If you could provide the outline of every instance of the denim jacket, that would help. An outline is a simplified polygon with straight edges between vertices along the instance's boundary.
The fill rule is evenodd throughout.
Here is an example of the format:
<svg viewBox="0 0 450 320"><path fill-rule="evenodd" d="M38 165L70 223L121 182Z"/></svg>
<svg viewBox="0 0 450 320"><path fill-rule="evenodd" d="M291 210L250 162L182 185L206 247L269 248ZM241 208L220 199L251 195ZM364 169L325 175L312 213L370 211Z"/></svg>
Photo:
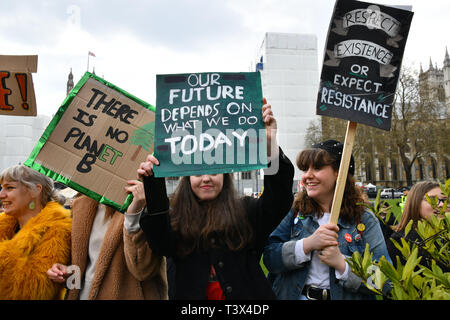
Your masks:
<svg viewBox="0 0 450 320"><path fill-rule="evenodd" d="M300 298L310 267L310 260L299 265L295 264L295 244L297 240L308 237L313 234L319 225L312 215L303 216L299 213L298 218L294 219L297 215L291 210L270 236L267 245L264 250L264 263L269 271L269 278L273 284L273 290L279 300L296 300ZM338 219L339 230L338 235L339 249L344 256L351 256L355 250L363 254L367 242L370 246L370 250L373 254L373 259L378 260L384 255L388 261L391 261L388 253L383 235L377 218L370 211L365 211L362 215L360 223L365 226L364 232L358 232L356 223L350 224ZM350 268L348 277L345 281L336 279L335 269L330 267L330 292L332 300L343 300L374 299L374 295L365 287L360 278L353 273ZM351 234L351 242L345 239L346 234Z"/></svg>

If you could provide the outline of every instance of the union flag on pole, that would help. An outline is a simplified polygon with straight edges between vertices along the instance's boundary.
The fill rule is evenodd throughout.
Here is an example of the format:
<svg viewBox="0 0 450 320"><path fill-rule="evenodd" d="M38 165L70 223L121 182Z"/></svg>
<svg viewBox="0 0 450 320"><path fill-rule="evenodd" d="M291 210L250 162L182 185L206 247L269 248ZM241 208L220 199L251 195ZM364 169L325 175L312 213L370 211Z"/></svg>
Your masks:
<svg viewBox="0 0 450 320"><path fill-rule="evenodd" d="M89 50L88 55L95 57L96 57L94 53L90 51Z"/></svg>

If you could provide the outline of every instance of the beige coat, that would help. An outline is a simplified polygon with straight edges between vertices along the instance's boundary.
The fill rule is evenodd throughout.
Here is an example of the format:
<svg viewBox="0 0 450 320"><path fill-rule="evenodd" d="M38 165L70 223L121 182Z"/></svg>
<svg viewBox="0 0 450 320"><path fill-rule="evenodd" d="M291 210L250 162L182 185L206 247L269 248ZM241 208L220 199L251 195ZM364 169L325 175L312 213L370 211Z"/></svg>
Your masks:
<svg viewBox="0 0 450 320"><path fill-rule="evenodd" d="M89 299L129 299L133 300L150 299L168 299L168 291L165 258L152 254L141 229L135 234L128 234L124 227L124 215L119 212L114 212L105 235L97 262L91 289L89 293ZM86 268L89 240L92 226L97 210L98 202L86 196L81 196L74 201L73 206L72 241L72 265L78 265L81 271L81 279L84 279L84 273ZM80 289L73 289L68 292L67 299L79 299Z"/></svg>

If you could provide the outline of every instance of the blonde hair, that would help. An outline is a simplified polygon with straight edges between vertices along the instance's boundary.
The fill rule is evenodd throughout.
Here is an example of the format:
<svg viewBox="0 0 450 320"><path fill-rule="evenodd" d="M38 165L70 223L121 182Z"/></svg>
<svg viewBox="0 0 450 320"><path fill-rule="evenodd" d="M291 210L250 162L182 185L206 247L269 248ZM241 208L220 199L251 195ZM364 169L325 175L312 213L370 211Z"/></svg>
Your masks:
<svg viewBox="0 0 450 320"><path fill-rule="evenodd" d="M36 185L41 185L42 189L40 195L40 201L43 207L50 201L55 201L63 205L65 199L58 194L54 188L54 184L52 180L48 177L32 169L23 165L16 165L11 167L4 170L0 175L0 183L3 183L4 180L10 181L17 182L21 184L29 190L35 192L37 191Z"/></svg>

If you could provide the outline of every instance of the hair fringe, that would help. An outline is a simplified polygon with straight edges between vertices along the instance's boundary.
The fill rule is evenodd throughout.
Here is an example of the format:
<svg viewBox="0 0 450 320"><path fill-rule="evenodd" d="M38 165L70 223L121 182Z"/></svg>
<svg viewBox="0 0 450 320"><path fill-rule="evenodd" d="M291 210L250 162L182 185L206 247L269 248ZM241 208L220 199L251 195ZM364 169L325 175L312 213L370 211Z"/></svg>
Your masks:
<svg viewBox="0 0 450 320"><path fill-rule="evenodd" d="M354 177L349 173L347 176L339 217L344 221L350 223L354 223L361 219L362 214L365 208L357 203L364 203L360 189L355 184ZM297 166L300 170L305 171L311 166L319 169L325 166L330 165L336 173L338 172L340 163L331 157L328 152L322 149L304 149L297 157ZM306 189L303 188L301 192L297 193L292 206L293 211L306 215L318 214L320 218L324 213L318 203L307 195Z"/></svg>
<svg viewBox="0 0 450 320"><path fill-rule="evenodd" d="M36 191L36 187L38 184L42 186L40 202L44 208L48 202L53 200L59 203L59 199L56 195L56 189L55 191L53 180L46 176L24 165L16 165L6 169L1 172L0 177L0 183L4 180L14 181L19 183L26 187L29 190Z"/></svg>

